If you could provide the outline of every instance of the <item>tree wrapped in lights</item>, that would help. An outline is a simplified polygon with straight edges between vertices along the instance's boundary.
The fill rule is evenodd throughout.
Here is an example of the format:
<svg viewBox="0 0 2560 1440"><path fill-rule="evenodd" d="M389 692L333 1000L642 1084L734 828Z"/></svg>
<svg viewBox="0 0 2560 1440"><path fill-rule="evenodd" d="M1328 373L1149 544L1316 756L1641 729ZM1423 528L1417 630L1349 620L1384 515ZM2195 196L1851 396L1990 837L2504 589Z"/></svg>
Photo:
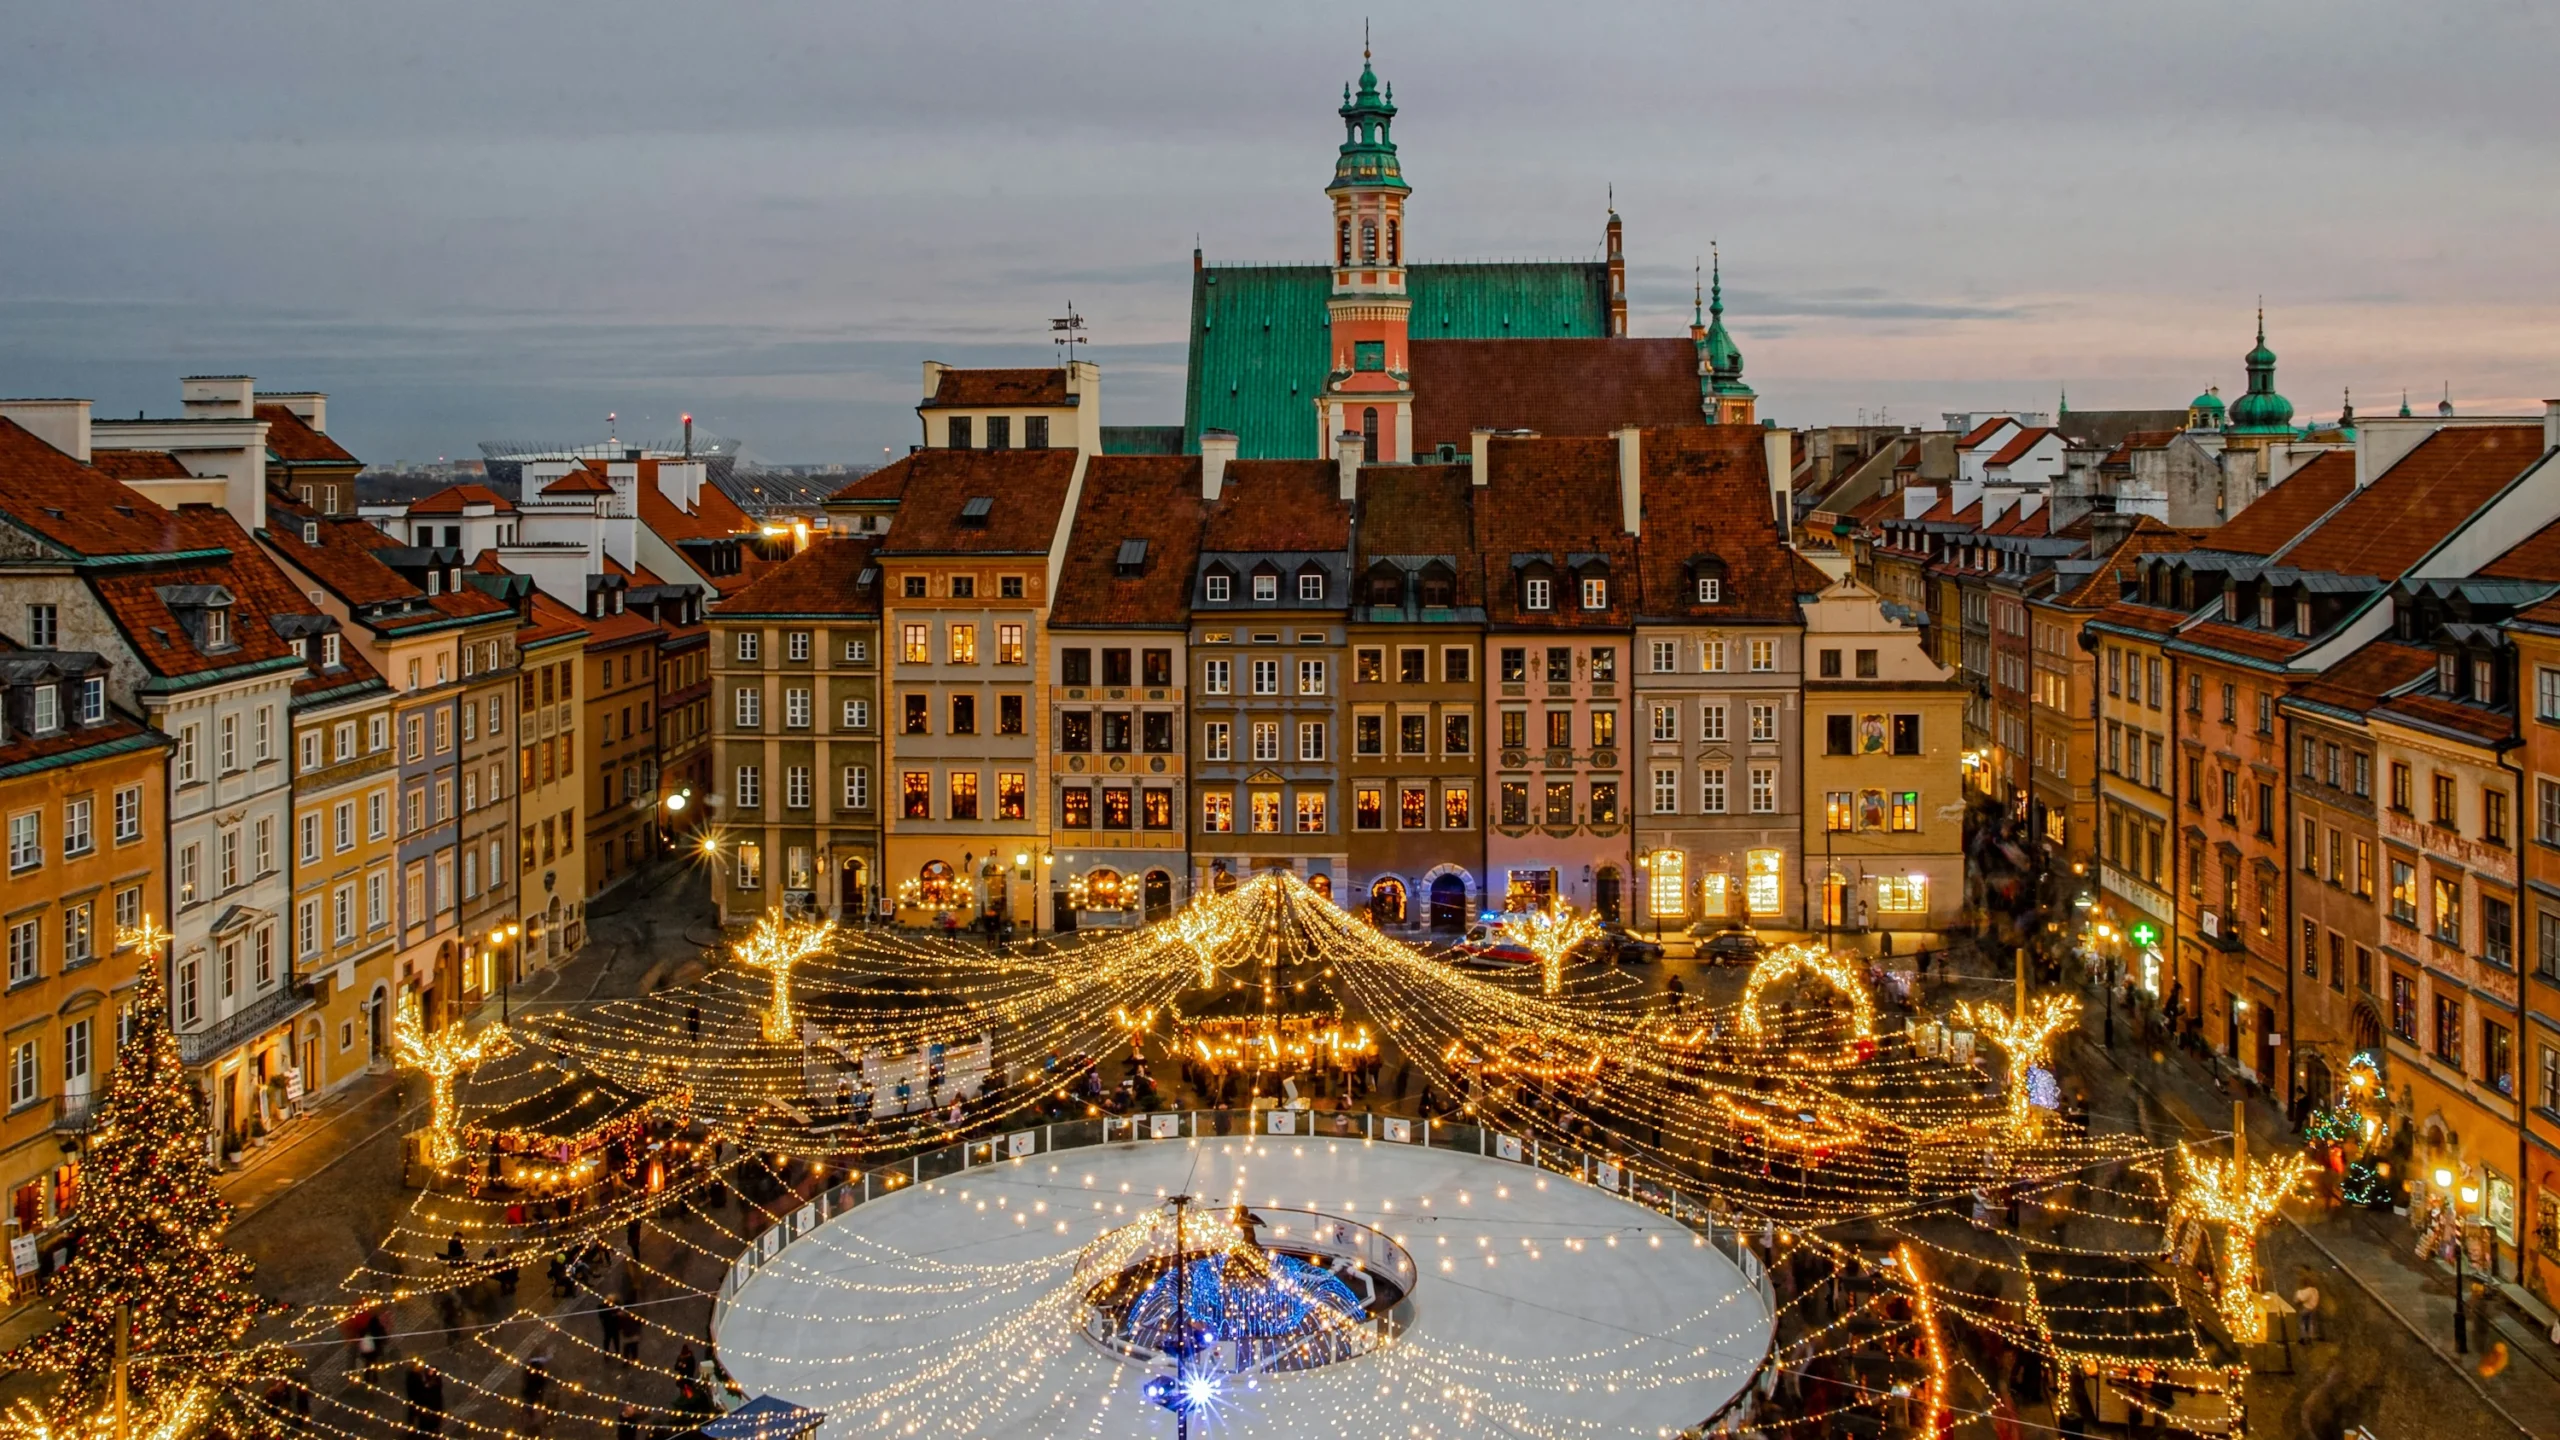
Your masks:
<svg viewBox="0 0 2560 1440"><path fill-rule="evenodd" d="M2174 1251L2184 1236L2201 1237L2202 1226L2220 1229L2217 1308L2235 1344L2254 1344L2265 1340L2266 1320L2257 1300L2256 1240L2260 1232L2285 1200L2297 1193L2308 1165L2299 1153L2288 1153L2253 1163L2237 1154L2228 1161L2198 1154L2182 1146L2180 1154L2185 1183L2168 1216L2164 1239Z"/></svg>
<svg viewBox="0 0 2560 1440"><path fill-rule="evenodd" d="M207 1421L213 1406L210 1392L201 1385L189 1385L161 1402L148 1406L129 1405L121 1427L111 1407L92 1414L64 1418L49 1416L29 1402L21 1401L6 1417L0 1417L0 1440L184 1440Z"/></svg>
<svg viewBox="0 0 2560 1440"><path fill-rule="evenodd" d="M770 1043L789 1044L798 1038L790 991L790 979L794 966L825 948L834 935L834 922L789 919L776 912L768 912L734 949L735 958L745 967L765 971L771 979L772 997L763 1018L762 1037Z"/></svg>
<svg viewBox="0 0 2560 1440"><path fill-rule="evenodd" d="M439 1171L457 1160L461 1150L453 1085L456 1076L486 1061L512 1052L513 1038L503 1026L493 1025L468 1035L459 1023L430 1034L425 1028L415 993L403 995L395 1020L393 1039L399 1062L428 1076L430 1083L430 1110L426 1159Z"/></svg>
<svg viewBox="0 0 2560 1440"><path fill-rule="evenodd" d="M1544 993L1551 995L1560 993L1565 960L1597 933L1597 926L1591 915L1560 903L1551 909L1537 911L1505 923L1503 931L1535 954L1541 963Z"/></svg>
<svg viewBox="0 0 2560 1440"><path fill-rule="evenodd" d="M1953 1012L1956 1019L2001 1048L2009 1060L2006 1087L2009 1125L2021 1136L2036 1129L2038 1115L2029 1090L2030 1071L2045 1066L2053 1038L2076 1020L2080 1006L2075 998L2049 994L2029 1000L2016 1015L1989 1005L1959 1004Z"/></svg>
<svg viewBox="0 0 2560 1440"><path fill-rule="evenodd" d="M1172 933L1173 941L1191 952L1197 961L1201 987L1214 987L1217 950L1227 937L1227 927L1221 923L1215 903L1204 899L1187 907L1174 918Z"/></svg>
<svg viewBox="0 0 2560 1440"><path fill-rule="evenodd" d="M158 947L167 936L148 923L131 934L144 953L131 1037L121 1048L86 1144L81 1202L70 1224L76 1254L48 1285L47 1298L63 1320L9 1357L5 1367L61 1376L46 1419L56 1436L90 1435L105 1410L115 1367L119 1311L129 1313L130 1397L142 1414L163 1416L174 1430L193 1426L207 1403L198 1386L228 1387L286 1371L290 1358L275 1347L238 1348L251 1326L274 1308L251 1288L252 1263L223 1244L232 1209L217 1189L207 1152L205 1109L168 1023Z"/></svg>

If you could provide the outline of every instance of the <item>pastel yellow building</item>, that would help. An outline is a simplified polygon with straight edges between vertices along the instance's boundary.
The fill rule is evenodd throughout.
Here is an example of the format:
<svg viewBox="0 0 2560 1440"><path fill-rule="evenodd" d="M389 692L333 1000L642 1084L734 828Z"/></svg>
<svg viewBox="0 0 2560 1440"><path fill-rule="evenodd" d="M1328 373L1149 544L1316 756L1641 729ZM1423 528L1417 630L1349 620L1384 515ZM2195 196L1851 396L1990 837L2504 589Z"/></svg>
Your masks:
<svg viewBox="0 0 2560 1440"><path fill-rule="evenodd" d="M294 776L292 953L294 973L318 1006L301 1017L295 1041L298 1077L306 1093L321 1093L345 1084L388 1060L397 945L392 906L395 866L393 816L398 765L391 741L392 692L350 644L334 633L306 640L326 650L311 678L297 685L292 707Z"/></svg>

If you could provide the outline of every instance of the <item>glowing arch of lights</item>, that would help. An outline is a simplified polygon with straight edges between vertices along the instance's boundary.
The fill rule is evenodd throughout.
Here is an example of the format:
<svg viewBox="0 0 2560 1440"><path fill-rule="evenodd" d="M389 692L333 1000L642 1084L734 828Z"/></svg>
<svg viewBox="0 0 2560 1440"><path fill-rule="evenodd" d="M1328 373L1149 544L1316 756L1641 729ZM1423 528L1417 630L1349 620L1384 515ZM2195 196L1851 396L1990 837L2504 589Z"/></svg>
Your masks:
<svg viewBox="0 0 2560 1440"><path fill-rule="evenodd" d="M1779 947L1756 963L1749 976L1741 1002L1740 1024L1745 1035L1757 1039L1765 1032L1760 997L1768 985L1801 972L1822 978L1847 999L1852 1007L1855 1038L1870 1041L1875 1035L1873 1003L1854 958L1816 945L1799 943Z"/></svg>

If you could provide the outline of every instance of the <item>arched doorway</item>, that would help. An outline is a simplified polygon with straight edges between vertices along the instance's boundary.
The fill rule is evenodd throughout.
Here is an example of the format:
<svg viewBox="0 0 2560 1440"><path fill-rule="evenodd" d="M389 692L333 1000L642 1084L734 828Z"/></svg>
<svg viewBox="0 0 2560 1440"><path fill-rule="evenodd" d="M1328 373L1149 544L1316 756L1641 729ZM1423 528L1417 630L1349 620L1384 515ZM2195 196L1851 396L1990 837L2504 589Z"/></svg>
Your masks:
<svg viewBox="0 0 2560 1440"><path fill-rule="evenodd" d="M1143 898L1145 918L1152 922L1170 913L1172 908L1172 882L1168 872L1157 869L1146 872L1143 883Z"/></svg>
<svg viewBox="0 0 2560 1440"><path fill-rule="evenodd" d="M1435 932L1460 933L1464 931L1467 919L1466 884L1461 875L1444 874L1432 881L1429 897L1431 927Z"/></svg>
<svg viewBox="0 0 2560 1440"><path fill-rule="evenodd" d="M365 1003L364 1010L367 1033L367 1047L368 1063L379 1063L384 1059L387 1041L386 1028L386 1016L389 1002L387 987L378 983Z"/></svg>
<svg viewBox="0 0 2560 1440"><path fill-rule="evenodd" d="M1623 886L1619 870L1612 866L1600 868L1596 874L1594 907L1600 919L1607 924L1619 922Z"/></svg>
<svg viewBox="0 0 2560 1440"><path fill-rule="evenodd" d="M838 889L839 920L850 920L864 918L868 913L867 871L864 861L858 857L846 857L841 864Z"/></svg>
<svg viewBox="0 0 2560 1440"><path fill-rule="evenodd" d="M1126 908L1123 880L1117 871L1108 867L1096 867L1086 873L1083 879L1083 892L1079 908L1094 911L1118 911Z"/></svg>
<svg viewBox="0 0 2560 1440"><path fill-rule="evenodd" d="M953 868L948 862L936 859L925 863L918 872L919 905L930 908L944 908L954 904L961 889Z"/></svg>
<svg viewBox="0 0 2560 1440"><path fill-rule="evenodd" d="M1374 881L1370 894L1369 907L1371 922L1379 927L1396 926L1401 927L1407 923L1407 891L1403 883L1391 876Z"/></svg>

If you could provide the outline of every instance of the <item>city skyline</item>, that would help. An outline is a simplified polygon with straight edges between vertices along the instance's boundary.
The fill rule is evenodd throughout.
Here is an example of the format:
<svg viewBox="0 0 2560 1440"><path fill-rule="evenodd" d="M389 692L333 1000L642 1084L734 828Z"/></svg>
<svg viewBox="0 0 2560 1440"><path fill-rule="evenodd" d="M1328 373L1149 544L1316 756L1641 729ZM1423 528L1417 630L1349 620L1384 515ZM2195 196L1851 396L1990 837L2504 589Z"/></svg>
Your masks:
<svg viewBox="0 0 2560 1440"><path fill-rule="evenodd" d="M425 461L499 436L602 440L609 410L627 435L672 435L680 411L774 462L863 461L914 442L917 362L1044 364L1050 319L1072 302L1089 323L1111 424L1179 422L1190 245L1223 264L1319 258L1338 88L1359 69L1357 16L1114 11L957 25L865 9L719 32L671 9L492 17L449 8L391 21L149 14L110 34L39 16L0 70L0 123L29 139L0 160L15 205L0 241L20 262L0 297L0 391L78 390L109 416L162 403L170 363L337 394L336 431L368 462ZM2552 23L2540 15L2263 9L2242 21L2176 6L2121 18L1980 5L1904 23L1831 10L1632 12L1562 35L1504 9L1463 28L1452 10L1405 5L1373 17L1380 75L1397 84L1418 258L1593 256L1613 193L1627 227L1634 334L1682 333L1697 256L1722 243L1729 318L1769 417L1796 426L1985 408L2174 406L2211 384L2235 394L2261 294L2284 388L2304 417L2333 417L2348 386L2364 413L2451 396L2464 411L2531 409L2553 361L2554 122L2525 99Z"/></svg>

